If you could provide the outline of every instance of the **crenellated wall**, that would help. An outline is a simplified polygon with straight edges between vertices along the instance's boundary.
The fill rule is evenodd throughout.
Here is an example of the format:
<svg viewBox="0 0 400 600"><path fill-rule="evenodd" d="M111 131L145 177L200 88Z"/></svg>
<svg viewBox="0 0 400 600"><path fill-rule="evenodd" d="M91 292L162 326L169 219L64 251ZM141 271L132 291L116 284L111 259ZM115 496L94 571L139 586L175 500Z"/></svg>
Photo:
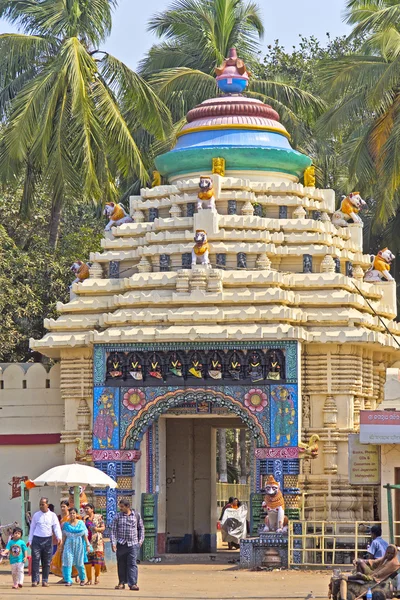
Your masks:
<svg viewBox="0 0 400 600"><path fill-rule="evenodd" d="M15 499L10 502L11 488L8 484L14 476L27 476L34 479L49 468L65 462L64 446L60 444L60 436L64 426L64 404L60 391L60 364L54 365L49 371L41 363L22 363L18 364L0 364L0 518L2 524L20 520L20 501ZM46 491L53 503L59 502L59 492L49 487ZM31 492L32 507L38 506L38 500L43 491L39 489Z"/></svg>

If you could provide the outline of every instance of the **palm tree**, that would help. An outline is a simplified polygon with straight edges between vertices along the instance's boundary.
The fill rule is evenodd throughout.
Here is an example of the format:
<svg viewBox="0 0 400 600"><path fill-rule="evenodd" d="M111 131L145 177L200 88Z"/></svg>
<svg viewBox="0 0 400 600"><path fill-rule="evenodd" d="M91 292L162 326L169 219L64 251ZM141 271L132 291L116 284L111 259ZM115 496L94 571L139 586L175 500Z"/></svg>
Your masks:
<svg viewBox="0 0 400 600"><path fill-rule="evenodd" d="M392 0L347 0L347 21L355 26L351 36L365 36L365 41L359 55L352 55L323 65L322 75L328 95L334 104L322 117L318 128L326 134L342 133L347 141L346 158L352 179L365 194L374 194L374 226L380 228L391 221L400 205L400 48L400 3Z"/></svg>
<svg viewBox="0 0 400 600"><path fill-rule="evenodd" d="M0 115L4 123L0 147L0 177L8 182L24 177L24 191L21 203L21 211L27 215L34 200L35 186L47 186L52 196L52 208L49 239L51 246L56 246L62 206L65 200L79 197L96 202L117 198L118 180L134 173L144 182L147 178L147 173L133 133L140 125L157 138L163 138L170 127L170 115L167 108L144 79L114 57L98 49L111 31L112 13L118 0L0 0L0 17L18 26L22 33L0 35Z"/></svg>
<svg viewBox="0 0 400 600"><path fill-rule="evenodd" d="M264 32L260 11L256 3L239 0L175 0L168 10L154 16L149 22L149 30L165 40L153 47L140 65L140 71L143 76L151 79L161 97L170 108L175 122L179 122L193 106L218 93L213 70L228 56L230 47L235 46L239 54L249 66L257 60L260 39ZM284 121L292 128L299 124L299 112L308 110L321 111L324 105L322 101L311 94L283 81L263 81L253 77L246 94L260 99L270 104L280 112Z"/></svg>

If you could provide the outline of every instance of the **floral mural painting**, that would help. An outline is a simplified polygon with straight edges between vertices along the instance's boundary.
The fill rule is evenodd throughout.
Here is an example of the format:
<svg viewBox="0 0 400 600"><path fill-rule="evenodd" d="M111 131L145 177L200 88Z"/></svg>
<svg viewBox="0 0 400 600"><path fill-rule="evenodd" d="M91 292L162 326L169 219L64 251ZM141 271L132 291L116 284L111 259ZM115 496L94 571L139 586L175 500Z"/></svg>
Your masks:
<svg viewBox="0 0 400 600"><path fill-rule="evenodd" d="M262 412L268 405L268 398L266 394L261 389L257 388L251 388L244 396L244 404L250 411L255 412Z"/></svg>
<svg viewBox="0 0 400 600"><path fill-rule="evenodd" d="M136 388L132 388L124 393L122 403L124 407L131 411L138 411L144 406L146 401L144 392L140 389Z"/></svg>

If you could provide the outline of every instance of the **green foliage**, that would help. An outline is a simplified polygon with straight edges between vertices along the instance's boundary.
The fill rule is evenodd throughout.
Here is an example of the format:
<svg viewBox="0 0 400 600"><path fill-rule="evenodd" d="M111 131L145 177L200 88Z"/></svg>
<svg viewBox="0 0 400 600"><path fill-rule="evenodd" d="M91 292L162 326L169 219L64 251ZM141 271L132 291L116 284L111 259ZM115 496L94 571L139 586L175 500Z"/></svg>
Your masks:
<svg viewBox="0 0 400 600"><path fill-rule="evenodd" d="M333 38L327 32L326 37L326 45L324 45L314 36L306 37L300 34L298 46L293 46L291 50L286 50L276 38L273 44L268 46L267 54L261 62L256 65L254 74L261 79L268 79L279 78L299 87L303 90L319 95L323 89L320 83L320 76L317 69L319 62L325 60L333 60L358 51L361 43L356 40L350 40L344 36Z"/></svg>
<svg viewBox="0 0 400 600"><path fill-rule="evenodd" d="M168 109L144 80L117 59L97 49L110 32L112 11L118 2L114 0L44 0L40 2L16 2L12 0L0 0L0 15L21 28L23 34L0 34L0 116L5 122L0 141L0 178L8 184L24 178L21 206L22 214L29 215L38 187L46 185L52 197L49 237L52 246L56 246L61 212L66 201L78 198L97 203L118 198L118 180L135 174L142 183L148 180L148 174L134 136L135 129L143 128L157 138L164 138L170 128L170 115Z"/></svg>
<svg viewBox="0 0 400 600"><path fill-rule="evenodd" d="M97 216L94 207L81 202L67 207L63 215L60 228L60 242L55 252L48 243L48 218L51 201L48 194L40 194L33 208L30 221L24 221L20 218L18 208L14 200L16 190L9 188L0 192L0 278L0 311L2 316L0 330L0 362L21 361L28 360L31 356L28 345L30 337L41 338L45 332L43 321L56 316L56 303L69 301L69 286L75 277L69 268L76 259L87 260L91 251L99 251L104 221Z"/></svg>
<svg viewBox="0 0 400 600"><path fill-rule="evenodd" d="M375 199L372 204L374 228L376 234L395 219L400 206L400 160L399 155L400 111L399 79L400 75L400 4L391 0L381 0L377 1L347 0L347 21L354 25L352 40L364 36L359 55L348 55L326 63L321 70L321 78L327 95L331 102L331 108L324 114L319 123L320 135L342 136L346 144L345 159L349 167L349 175L354 185L365 195L370 195Z"/></svg>

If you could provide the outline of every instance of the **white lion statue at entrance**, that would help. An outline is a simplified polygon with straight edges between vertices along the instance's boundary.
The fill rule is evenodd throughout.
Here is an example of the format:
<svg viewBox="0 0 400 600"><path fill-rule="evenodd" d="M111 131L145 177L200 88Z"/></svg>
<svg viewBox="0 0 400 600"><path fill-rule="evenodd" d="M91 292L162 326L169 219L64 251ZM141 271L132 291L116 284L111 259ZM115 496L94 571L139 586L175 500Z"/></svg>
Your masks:
<svg viewBox="0 0 400 600"><path fill-rule="evenodd" d="M284 513L285 505L283 495L280 489L280 484L276 481L272 475L269 475L265 483L265 493L264 500L262 504L262 508L266 512L264 532L269 532L286 533L288 529L288 520Z"/></svg>

